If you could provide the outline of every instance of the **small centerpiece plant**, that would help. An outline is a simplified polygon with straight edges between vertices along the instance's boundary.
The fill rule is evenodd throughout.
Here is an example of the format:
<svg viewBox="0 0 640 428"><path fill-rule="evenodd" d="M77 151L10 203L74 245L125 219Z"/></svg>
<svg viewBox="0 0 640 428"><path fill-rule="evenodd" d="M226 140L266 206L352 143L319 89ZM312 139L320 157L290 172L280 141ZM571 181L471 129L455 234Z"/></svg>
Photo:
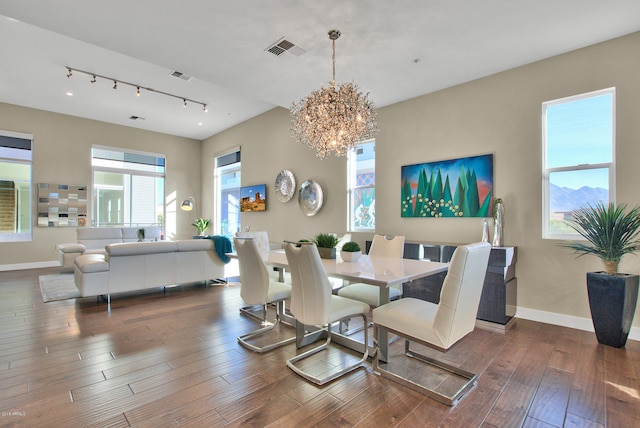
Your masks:
<svg viewBox="0 0 640 428"><path fill-rule="evenodd" d="M350 241L345 243L342 247L341 252L341 258L346 262L356 262L360 258L361 254L361 249L358 243L353 241Z"/></svg>
<svg viewBox="0 0 640 428"><path fill-rule="evenodd" d="M313 242L315 243L322 258L331 259L336 259L336 247L339 241L336 235L328 233L320 233L314 237Z"/></svg>

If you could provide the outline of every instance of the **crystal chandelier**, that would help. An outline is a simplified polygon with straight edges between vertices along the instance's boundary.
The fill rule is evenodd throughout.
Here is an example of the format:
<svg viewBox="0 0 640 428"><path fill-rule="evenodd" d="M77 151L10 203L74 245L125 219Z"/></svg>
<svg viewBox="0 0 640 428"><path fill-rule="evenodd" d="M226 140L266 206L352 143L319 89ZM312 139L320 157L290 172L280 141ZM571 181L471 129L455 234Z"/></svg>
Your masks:
<svg viewBox="0 0 640 428"><path fill-rule="evenodd" d="M335 84L335 42L342 34L337 30L332 30L327 34L332 41L333 55L333 79L328 86L314 91L298 103L293 103L291 110L292 118L292 136L299 142L306 144L316 151L317 156L324 159L332 153L338 156L342 156L362 141L373 138L378 131L376 119L376 112L368 93L364 95L358 91L358 86L352 83Z"/></svg>

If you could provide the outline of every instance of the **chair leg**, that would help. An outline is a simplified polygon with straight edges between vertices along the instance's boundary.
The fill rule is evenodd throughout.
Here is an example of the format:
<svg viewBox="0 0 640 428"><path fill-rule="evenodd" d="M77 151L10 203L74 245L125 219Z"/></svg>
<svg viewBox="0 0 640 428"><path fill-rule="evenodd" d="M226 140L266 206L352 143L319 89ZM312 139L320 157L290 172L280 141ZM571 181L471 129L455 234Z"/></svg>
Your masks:
<svg viewBox="0 0 640 428"><path fill-rule="evenodd" d="M423 355L411 350L410 349L410 340L405 337L405 355L440 369L451 373L466 380L452 395L447 395L380 367L377 354L378 346L377 346L379 326L374 323L374 352L372 366L374 373L408 387L420 393L422 393L442 403L450 406L454 406L470 391L477 385L478 375L448 364ZM389 354L388 359L388 365L391 359ZM396 330L394 334L399 334Z"/></svg>
<svg viewBox="0 0 640 428"><path fill-rule="evenodd" d="M239 310L241 314L258 321L263 322L265 318L265 313L266 310L264 305L261 305L261 313L262 314L258 315L255 313L255 309L257 305L251 305L240 308Z"/></svg>
<svg viewBox="0 0 640 428"><path fill-rule="evenodd" d="M310 381L318 385L323 385L359 367L365 363L368 357L368 333L366 329L364 335L364 353L362 359L353 364L341 368L337 371L321 378L313 375L296 366L295 363L319 352L328 348L328 346L331 342L331 324L325 328L327 328L327 338L325 342L314 348L287 360L287 366L297 374ZM366 325L367 319L366 314L359 314L363 319L363 321Z"/></svg>
<svg viewBox="0 0 640 428"><path fill-rule="evenodd" d="M345 320L347 321L340 321L339 328L339 333L344 336L348 336L347 337L364 330L366 325L367 328L373 326L373 322L369 320L364 324L353 329L349 329L349 320Z"/></svg>
<svg viewBox="0 0 640 428"><path fill-rule="evenodd" d="M250 350L259 353L263 353L279 347L295 342L296 336L260 347L249 343L250 340L260 336L276 328L280 323L280 317L283 312L284 314L284 301L277 302L276 316L276 320L273 324L266 321L266 314L267 312L266 303L263 308L262 328L238 337L237 339L240 344ZM256 314L252 314L252 316L257 318Z"/></svg>

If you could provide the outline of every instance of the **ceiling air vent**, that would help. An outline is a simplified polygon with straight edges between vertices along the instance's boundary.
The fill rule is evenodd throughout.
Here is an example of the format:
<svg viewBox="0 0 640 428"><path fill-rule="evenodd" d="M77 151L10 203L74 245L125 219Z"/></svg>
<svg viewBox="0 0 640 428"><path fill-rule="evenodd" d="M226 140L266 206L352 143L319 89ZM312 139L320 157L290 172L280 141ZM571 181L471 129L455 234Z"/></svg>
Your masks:
<svg viewBox="0 0 640 428"><path fill-rule="evenodd" d="M185 75L184 73L177 71L172 71L171 73L170 71L170 76L186 81L190 81L192 78L192 76Z"/></svg>
<svg viewBox="0 0 640 428"><path fill-rule="evenodd" d="M283 37L276 42L265 49L265 51L269 52L277 56L279 56L285 52L289 52L295 55L295 56L299 56L305 52L305 51Z"/></svg>

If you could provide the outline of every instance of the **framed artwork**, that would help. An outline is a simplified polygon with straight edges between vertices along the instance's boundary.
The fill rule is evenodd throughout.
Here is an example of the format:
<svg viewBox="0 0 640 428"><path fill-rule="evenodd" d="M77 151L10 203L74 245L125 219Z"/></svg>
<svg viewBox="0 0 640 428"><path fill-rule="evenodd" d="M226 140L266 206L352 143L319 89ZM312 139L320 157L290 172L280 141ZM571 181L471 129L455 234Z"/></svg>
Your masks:
<svg viewBox="0 0 640 428"><path fill-rule="evenodd" d="M258 184L260 185L246 186L241 187L240 192L240 208L241 212L262 212L266 211L266 184Z"/></svg>
<svg viewBox="0 0 640 428"><path fill-rule="evenodd" d="M493 195L493 154L402 166L401 171L401 217L491 217L493 209L492 199Z"/></svg>

